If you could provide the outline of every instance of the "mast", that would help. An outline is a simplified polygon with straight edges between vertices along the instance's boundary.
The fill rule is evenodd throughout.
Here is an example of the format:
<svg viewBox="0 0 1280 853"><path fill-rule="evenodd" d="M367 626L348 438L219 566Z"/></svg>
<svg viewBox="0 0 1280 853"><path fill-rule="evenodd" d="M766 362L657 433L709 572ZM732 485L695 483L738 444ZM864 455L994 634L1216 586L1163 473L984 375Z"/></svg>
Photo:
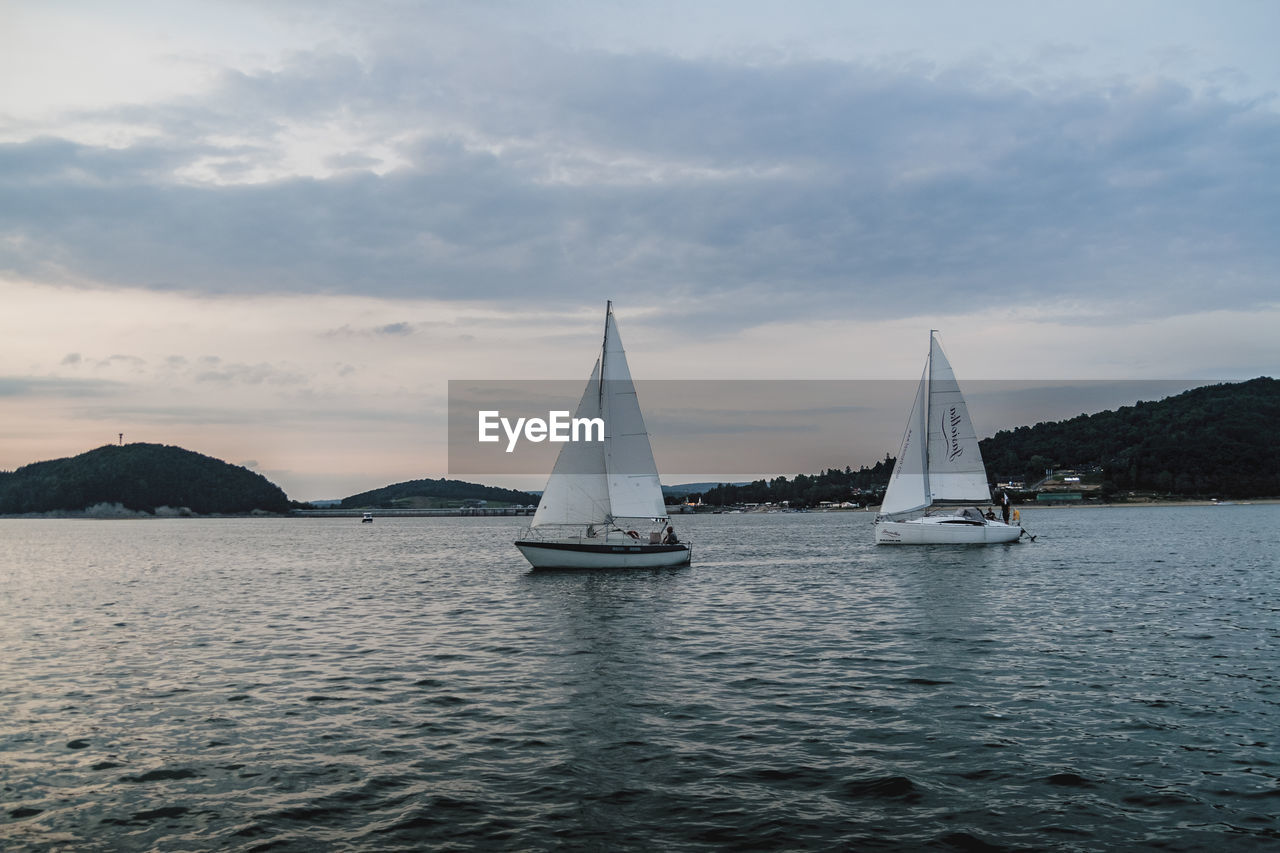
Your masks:
<svg viewBox="0 0 1280 853"><path fill-rule="evenodd" d="M938 330L931 329L927 360L926 371L928 382L925 393L925 409L923 422L925 426L923 440L924 458L924 475L926 507L931 506L933 502L933 494L929 475L931 460L931 452L928 431L932 422L932 399L934 360L933 355L935 336Z"/></svg>
<svg viewBox="0 0 1280 853"><path fill-rule="evenodd" d="M598 397L598 410L605 419L607 425L609 415L606 411L604 390L606 371L606 363L608 348L609 321L611 313L611 300L607 300L600 360L599 364L600 374L597 393ZM607 452L604 456L604 465L602 471L605 483L607 496L608 478L608 464ZM612 525L614 518L611 504L606 514L607 523Z"/></svg>

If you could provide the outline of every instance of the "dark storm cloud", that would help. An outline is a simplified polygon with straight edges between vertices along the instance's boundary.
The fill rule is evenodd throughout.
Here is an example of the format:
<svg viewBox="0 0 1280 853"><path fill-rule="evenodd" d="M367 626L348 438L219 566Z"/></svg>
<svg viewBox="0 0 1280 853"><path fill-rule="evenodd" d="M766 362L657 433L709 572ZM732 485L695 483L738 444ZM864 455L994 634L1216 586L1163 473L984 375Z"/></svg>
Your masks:
<svg viewBox="0 0 1280 853"><path fill-rule="evenodd" d="M0 146L0 271L46 280L77 279L212 293L335 292L490 301L509 307L579 305L585 293L638 294L650 305L671 297L697 299L681 316L706 332L784 318L841 315L874 318L1072 299L1126 317L1267 304L1280 263L1274 232L1280 212L1280 124L1271 102L1245 103L1167 82L1067 80L1035 91L958 70L816 62L750 65L646 55L558 52L527 42L505 53L465 44L414 51L387 44L368 61L313 52L269 74L231 74L209 95L129 110L127 119L159 131L123 149L100 148L48 137ZM216 185L174 175L203 161L224 178L281 165L276 136L289 126L341 121L387 144L396 168L376 175L384 154L364 149L329 154L333 176Z"/></svg>

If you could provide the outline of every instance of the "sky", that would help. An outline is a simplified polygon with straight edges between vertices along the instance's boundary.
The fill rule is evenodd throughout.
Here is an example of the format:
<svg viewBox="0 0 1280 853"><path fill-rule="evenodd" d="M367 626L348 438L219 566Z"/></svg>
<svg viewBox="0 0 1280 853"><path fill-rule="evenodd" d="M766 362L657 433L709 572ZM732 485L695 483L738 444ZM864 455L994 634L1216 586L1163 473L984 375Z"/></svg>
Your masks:
<svg viewBox="0 0 1280 853"><path fill-rule="evenodd" d="M1270 2L723 2L144 2L0 1L0 471L124 440L174 444L254 468L300 500L335 498L406 479L447 476L449 380L585 380L598 349L605 301L611 298L637 379L916 379L935 328L961 380L1234 380L1276 374L1280 354L1280 64L1280 6ZM847 453L787 459L804 472L871 463L896 450L901 426L859 428L853 400ZM980 432L1020 425L973 408ZM666 483L707 474L662 466Z"/></svg>

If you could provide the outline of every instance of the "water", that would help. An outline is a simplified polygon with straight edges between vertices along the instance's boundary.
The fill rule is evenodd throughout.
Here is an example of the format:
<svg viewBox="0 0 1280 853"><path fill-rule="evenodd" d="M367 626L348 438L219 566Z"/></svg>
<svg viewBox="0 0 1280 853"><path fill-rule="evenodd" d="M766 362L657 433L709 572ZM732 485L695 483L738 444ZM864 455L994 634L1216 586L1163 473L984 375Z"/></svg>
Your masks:
<svg viewBox="0 0 1280 853"><path fill-rule="evenodd" d="M696 548L691 569L531 574L510 542L523 519L156 520L147 521L0 520L0 848L7 850L1014 850L1272 850L1280 848L1280 611L1279 506L1043 510L1024 514L1037 543L983 548L875 548L868 513L696 516L678 524Z"/></svg>

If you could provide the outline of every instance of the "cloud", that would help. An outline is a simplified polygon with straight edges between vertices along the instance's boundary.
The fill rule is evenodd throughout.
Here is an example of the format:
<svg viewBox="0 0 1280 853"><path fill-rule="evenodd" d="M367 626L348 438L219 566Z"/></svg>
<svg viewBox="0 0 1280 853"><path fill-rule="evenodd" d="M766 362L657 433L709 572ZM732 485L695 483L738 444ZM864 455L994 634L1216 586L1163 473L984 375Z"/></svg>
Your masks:
<svg viewBox="0 0 1280 853"><path fill-rule="evenodd" d="M113 354L96 362L95 367L110 369L119 366L129 368L135 372L141 371L145 368L147 363L145 359L137 356L125 354Z"/></svg>
<svg viewBox="0 0 1280 853"><path fill-rule="evenodd" d="M46 136L0 146L0 236L10 247L0 264L10 274L51 281L90 281L205 293L318 292L443 298L518 307L577 306L585 293L639 294L637 301L671 306L668 321L710 332L791 317L836 313L885 318L958 311L989 301L1046 306L1070 297L1105 313L1167 315L1225 305L1242 309L1272 303L1280 252L1270 232L1280 196L1280 120L1269 102L1235 100L1164 79L1061 79L1031 88L970 67L784 59L767 63L569 50L527 40L496 44L463 29L454 50L420 50L386 39L367 58L318 51L297 55L272 71L227 72L209 92L95 116L151 128L151 134L119 148Z"/></svg>
<svg viewBox="0 0 1280 853"><path fill-rule="evenodd" d="M219 360L216 367L196 373L193 378L196 383L232 383L252 385L268 384L273 385L303 385L309 382L309 377L299 370L285 369L269 363L248 364L242 363L223 363Z"/></svg>
<svg viewBox="0 0 1280 853"><path fill-rule="evenodd" d="M28 397L73 398L107 396L122 390L125 386L121 383L108 380L90 380L55 378L21 377L0 377L0 397Z"/></svg>
<svg viewBox="0 0 1280 853"><path fill-rule="evenodd" d="M219 405L215 402L196 401L189 405L166 404L145 399L129 399L106 405L83 406L76 411L77 416L88 421L107 423L129 422L139 427L205 427L211 425L234 426L248 426L260 431L276 428L287 428L299 432L290 438L255 436L258 443L281 441L301 441L300 434L306 431L308 442L327 431L352 430L373 430L390 425L422 426L423 412L370 408L355 412L334 406L306 405L307 401L280 401L259 407Z"/></svg>
<svg viewBox="0 0 1280 853"><path fill-rule="evenodd" d="M401 337L416 334L423 324L402 321L399 321L378 326L363 328L355 328L348 324L338 328L328 330L322 333L322 337L339 338L354 338ZM424 324L430 325L446 326L451 324Z"/></svg>

